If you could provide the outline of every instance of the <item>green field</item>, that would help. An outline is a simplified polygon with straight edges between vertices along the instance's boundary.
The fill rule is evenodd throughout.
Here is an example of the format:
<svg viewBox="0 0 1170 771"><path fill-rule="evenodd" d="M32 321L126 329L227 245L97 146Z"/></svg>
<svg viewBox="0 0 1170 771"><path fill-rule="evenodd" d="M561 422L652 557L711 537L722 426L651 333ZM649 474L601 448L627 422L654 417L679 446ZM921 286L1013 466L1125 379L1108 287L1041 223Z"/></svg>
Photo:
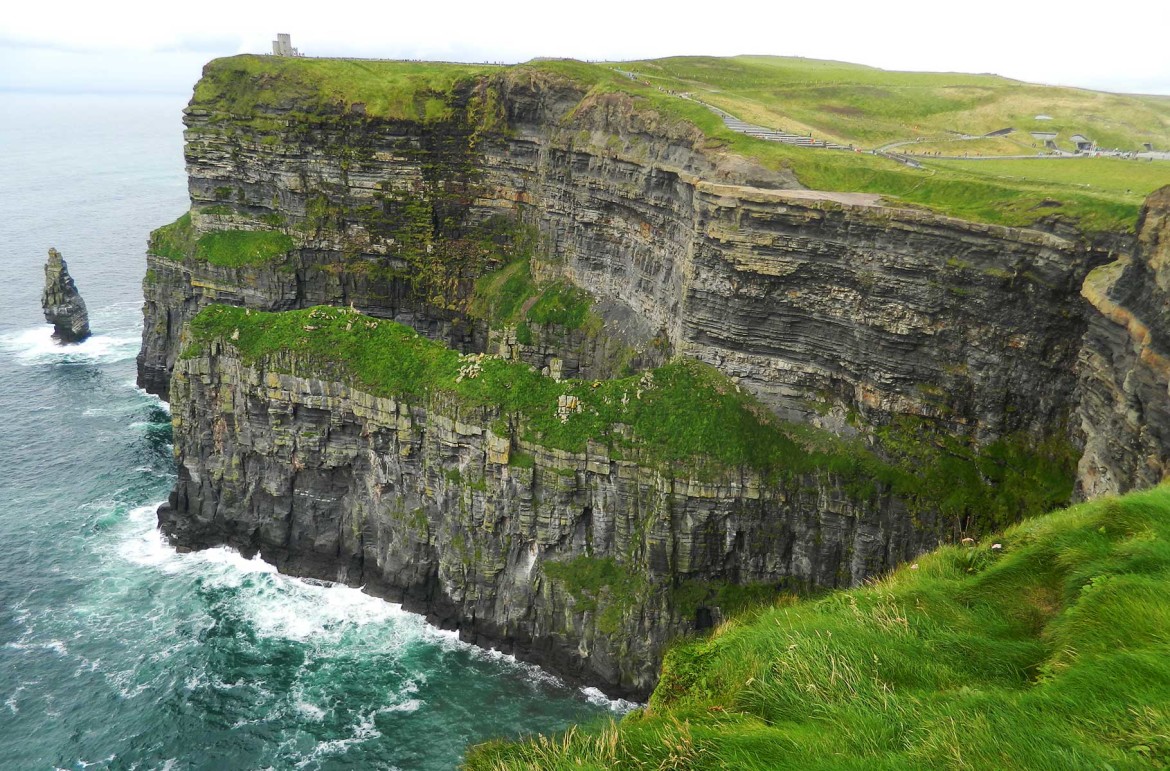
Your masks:
<svg viewBox="0 0 1170 771"><path fill-rule="evenodd" d="M672 90L688 91L745 119L785 130L811 130L814 134L869 146L920 136L944 137L948 132L981 135L1010 126L1023 133L1034 130L1056 131L1066 138L1077 132L1091 138L1103 147L1137 150L1143 141L1170 150L1170 97L1120 95L1072 88L1035 85L991 75L899 72L840 62L781 57L742 56L729 58L681 57L618 64ZM1036 115L1049 115L1050 121L1036 121Z"/></svg>
<svg viewBox="0 0 1170 771"><path fill-rule="evenodd" d="M1170 762L1170 487L1095 502L1027 521L979 544L947 546L873 584L810 601L781 597L720 626L709 638L680 643L668 653L659 684L648 705L616 723L513 743L497 742L472 749L466 764L471 771L617 769L745 769L1109 769L1165 768Z"/></svg>
<svg viewBox="0 0 1170 771"><path fill-rule="evenodd" d="M1102 157L1087 158L988 160L969 161L953 160L924 161L932 168L962 173L981 178L1012 184L1034 184L1050 186L1054 189L1067 188L1070 192L1090 191L1095 195L1114 198L1119 201L1132 201L1144 198L1148 193L1170 182L1170 163Z"/></svg>
<svg viewBox="0 0 1170 771"><path fill-rule="evenodd" d="M777 57L681 58L614 64L670 91L690 93L749 122L871 148L890 142L923 137L925 142L898 148L911 152L940 151L1027 154L1037 151L1028 130L1060 131L1062 147L1074 132L1091 137L1102 146L1139 150L1143 141L1170 150L1170 97L1125 95L1029 84L989 75L892 72L853 64ZM690 112L691 120L741 154L756 157L768 165L791 167L803 184L814 189L881 193L904 202L971 219L1007 225L1026 225L1045 215L1058 214L1090 231L1131 231L1144 196L1170 182L1170 161L1123 165L1079 163L1051 171L1044 164L1063 160L1010 160L1011 170L993 174L975 167L931 162L929 171L916 171L866 155L789 148L727 132L717 118L714 122ZM1018 130L1009 136L967 143L950 141L957 133L979 135L1010 126ZM1053 121L1034 120L1040 114L1051 116Z"/></svg>
<svg viewBox="0 0 1170 771"><path fill-rule="evenodd" d="M1170 162L1092 165L1075 158L1063 173L1076 172L1066 179L1055 180L1030 171L1045 163L1062 163L1064 159L1019 161L1028 172L1010 177L970 173L960 165L953 168L934 163L925 169L915 169L875 155L803 148L753 138L728 130L718 116L702 105L620 77L597 76L583 65L558 64L558 70L580 79L595 75L594 91L627 91L648 107L674 119L698 126L708 138L708 149L714 153L729 152L751 157L770 168L788 168L809 189L882 194L891 203L921 207L970 220L1024 227L1045 216L1058 215L1089 231L1132 231L1144 196L1170 181ZM1120 190L1093 189L1092 184L1104 168L1112 180L1132 169L1133 182Z"/></svg>

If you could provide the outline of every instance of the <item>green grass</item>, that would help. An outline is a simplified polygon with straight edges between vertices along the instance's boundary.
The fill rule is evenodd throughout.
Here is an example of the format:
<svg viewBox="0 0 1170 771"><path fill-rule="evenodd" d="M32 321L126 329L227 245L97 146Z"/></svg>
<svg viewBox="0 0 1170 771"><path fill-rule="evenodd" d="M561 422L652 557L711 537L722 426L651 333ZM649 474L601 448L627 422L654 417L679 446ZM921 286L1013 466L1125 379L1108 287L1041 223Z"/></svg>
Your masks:
<svg viewBox="0 0 1170 771"><path fill-rule="evenodd" d="M1030 520L976 545L945 547L871 585L806 601L787 599L719 627L709 638L680 644L667 654L660 682L647 707L613 724L517 742L495 742L472 749L465 766L472 771L516 769L905 769L910 768L1045 769L1156 768L1170 764L1170 487L1094 502Z"/></svg>
<svg viewBox="0 0 1170 771"><path fill-rule="evenodd" d="M1087 158L1037 159L964 161L956 160L924 161L932 167L965 173L973 176L1014 184L1027 184L1034 183L1051 185L1053 189L1065 188L1070 192L1091 192L1096 195L1127 203L1140 202L1151 192L1170 183L1170 164L1166 163L1105 157Z"/></svg>
<svg viewBox="0 0 1170 771"><path fill-rule="evenodd" d="M210 306L193 319L187 356L201 355L206 342L215 338L236 349L247 362L254 363L280 351L296 351L306 367L358 386L374 394L426 401L431 395L446 394L465 408L479 408L519 417L526 427L525 436L557 449L584 451L588 439L607 441L617 448L644 451L665 462L702 459L720 466L770 468L802 453L794 442L773 427L765 412L744 394L736 393L719 373L696 363L680 362L657 370L643 382L638 376L595 384L584 381L553 381L521 363L484 357L479 377L459 379L460 368L467 362L455 351L415 333L411 328L328 306L282 313L261 313L228 306ZM583 408L563 423L555 412L561 395L577 396ZM618 425L630 426L629 436Z"/></svg>
<svg viewBox="0 0 1170 771"><path fill-rule="evenodd" d="M578 329L586 322L592 303L592 298L588 293L567 283L556 283L546 288L527 312L526 317L528 321L540 324L555 324L570 329Z"/></svg>
<svg viewBox="0 0 1170 771"><path fill-rule="evenodd" d="M623 613L635 607L648 588L647 579L609 557L603 558L582 555L566 561L545 561L540 564L544 576L564 587L574 599L574 613L599 612L598 627L603 634L615 634L620 630Z"/></svg>
<svg viewBox="0 0 1170 771"><path fill-rule="evenodd" d="M537 291L531 275L530 261L527 257L506 265L479 278L476 282L469 309L472 315L486 320L494 326L516 323L523 318L524 305Z"/></svg>
<svg viewBox="0 0 1170 771"><path fill-rule="evenodd" d="M155 255L178 261L197 260L229 268L267 264L289 253L293 247L292 239L284 233L273 231L229 230L212 232L196 238L189 212L171 224L157 229L151 233L149 251Z"/></svg>
<svg viewBox="0 0 1170 771"><path fill-rule="evenodd" d="M229 230L209 233L199 238L196 243L196 258L222 267L237 267L267 263L288 253L294 247L291 238L283 233L268 231Z"/></svg>
<svg viewBox="0 0 1170 771"><path fill-rule="evenodd" d="M1170 146L1170 99L1031 84L991 75L889 71L857 64L786 57L743 56L727 58L681 57L617 64L651 79L655 83L677 91L689 91L748 120L790 130L810 130L816 134L869 146L917 136L944 138L951 132L980 135L1011 126L1027 141L1031 130L1056 131L1066 138L1078 132L1108 148L1139 149L1142 142ZM1038 114L1050 115L1052 121L1035 121Z"/></svg>
<svg viewBox="0 0 1170 771"><path fill-rule="evenodd" d="M567 329L579 329L589 320L592 298L588 293L565 282L554 282L539 286L532 279L530 258L524 257L482 276L476 282L473 294L469 302L469 310L473 316L484 319L495 328L510 324L520 326L527 330L528 324L559 325ZM531 340L522 340L522 344L530 344Z"/></svg>
<svg viewBox="0 0 1170 771"><path fill-rule="evenodd" d="M450 108L440 96L449 93L458 82L498 69L491 66L422 62L380 61L240 55L214 60L204 68L203 76L196 87L192 104L242 117L253 116L266 108L291 106L300 111L330 114L347 111L360 104L366 115L383 118L416 121L436 121L450 117Z"/></svg>
<svg viewBox="0 0 1170 771"><path fill-rule="evenodd" d="M156 229L150 233L148 249L151 254L177 261L182 261L193 258L195 251L195 240L194 229L189 212L183 214L174 222Z"/></svg>
<svg viewBox="0 0 1170 771"><path fill-rule="evenodd" d="M805 474L832 475L854 499L867 499L885 490L905 500L913 513L935 513L978 531L1052 508L1069 499L1076 456L1066 442L1014 435L977 449L959 438L932 433L928 425L903 422L881 432L881 456L858 441L846 441L808 427L785 424L715 369L683 358L644 374L604 381L552 380L523 363L483 357L478 377L459 377L469 360L399 324L332 307L266 314L227 306L210 306L195 317L184 357L200 356L211 339L237 351L246 363L273 366L269 356L288 351L296 354L301 373L342 381L371 393L427 403L455 404L461 410L478 410L485 426L505 415L519 428L520 438L552 448L582 453L590 440L609 447L611 453L675 474L715 480L745 468L772 482ZM560 396L577 397L581 408L562 421L556 413Z"/></svg>

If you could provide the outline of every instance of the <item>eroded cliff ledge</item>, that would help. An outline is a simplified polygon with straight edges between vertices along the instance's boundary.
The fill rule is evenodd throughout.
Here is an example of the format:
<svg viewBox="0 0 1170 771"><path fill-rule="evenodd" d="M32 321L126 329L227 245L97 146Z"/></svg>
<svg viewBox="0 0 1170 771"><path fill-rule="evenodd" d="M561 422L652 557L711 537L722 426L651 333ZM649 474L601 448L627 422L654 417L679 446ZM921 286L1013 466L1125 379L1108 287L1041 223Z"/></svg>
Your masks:
<svg viewBox="0 0 1170 771"><path fill-rule="evenodd" d="M704 366L682 362L602 385L545 378L524 364L457 354L402 328L350 311L323 307L276 317L215 306L196 317L192 343L177 363L171 389L180 481L159 515L164 533L186 548L229 544L272 561L283 571L346 582L395 600L478 643L498 647L622 695L647 696L665 643L679 631L707 626L749 586L765 589L849 585L911 557L939 540L938 519L917 495L914 481L857 447L811 448L782 432L754 402ZM342 359L384 358L382 365L340 376L335 364Z"/></svg>
<svg viewBox="0 0 1170 771"><path fill-rule="evenodd" d="M159 520L175 542L192 549L223 542L264 555L288 571L368 586L483 644L499 646L622 694L647 694L669 637L710 624L753 592L852 585L947 538L974 533L1067 501L1082 436L1104 483L1080 483L1091 494L1147 482L1156 473L1135 471L1131 450L1094 440L1112 419L1149 433L1145 418L1103 403L1129 377L1086 347L1093 336L1118 342L1117 319L1085 286L1085 276L1129 247L1123 242L980 224L884 204L874 196L803 191L791 175L727 155L695 129L637 101L539 68L511 68L410 87L405 107L339 97L313 78L311 61L259 77L246 57L211 64L185 116L192 212L151 236L139 383L173 401L180 482ZM796 448L766 462L718 454L718 440L687 444L688 425L659 440L675 448L668 463L613 405L590 401L623 388L622 410L653 390L639 385L642 369L667 382L672 357L711 364L702 394L733 395L763 434L732 424L721 432ZM393 319L448 347L438 360L487 351L475 366L511 367L517 390L543 394L539 409L516 403L509 388L469 402L452 369L428 388L390 387L367 367L393 367L382 354L326 355L347 348L347 335L322 348L323 333L379 328ZM265 328L294 325L275 348ZM689 414L680 399L663 416Z"/></svg>

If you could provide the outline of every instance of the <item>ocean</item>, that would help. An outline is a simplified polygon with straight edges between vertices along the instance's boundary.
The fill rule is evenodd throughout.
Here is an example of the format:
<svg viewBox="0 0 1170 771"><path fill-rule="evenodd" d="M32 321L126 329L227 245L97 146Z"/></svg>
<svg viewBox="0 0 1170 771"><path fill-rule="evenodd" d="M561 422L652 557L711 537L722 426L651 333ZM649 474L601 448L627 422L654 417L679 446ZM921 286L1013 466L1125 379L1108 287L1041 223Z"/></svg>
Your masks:
<svg viewBox="0 0 1170 771"><path fill-rule="evenodd" d="M175 472L167 406L134 386L145 247L149 230L176 219L188 206L182 154L181 96L82 96L0 93L0 769L447 769L456 766L469 743L565 728L572 723L604 719L630 706L568 685L537 668L465 644L397 607L350 588L282 577L271 566L224 549L179 555L158 535L153 512L169 491ZM56 347L39 306L47 249L60 249L89 308L94 336L79 346Z"/></svg>

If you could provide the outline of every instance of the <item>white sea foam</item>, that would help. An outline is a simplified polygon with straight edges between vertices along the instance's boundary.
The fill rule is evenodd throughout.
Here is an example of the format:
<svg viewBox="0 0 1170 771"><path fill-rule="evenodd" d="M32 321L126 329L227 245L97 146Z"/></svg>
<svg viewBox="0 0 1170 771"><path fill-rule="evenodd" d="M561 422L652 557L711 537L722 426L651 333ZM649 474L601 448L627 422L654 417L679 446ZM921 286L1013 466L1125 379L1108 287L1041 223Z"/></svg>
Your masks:
<svg viewBox="0 0 1170 771"><path fill-rule="evenodd" d="M135 564L156 569L167 574L191 573L199 576L203 586L240 590L234 600L258 636L310 643L334 643L354 629L370 625L384 625L396 639L381 641L402 645L419 636L423 627L422 618L402 610L400 606L368 595L355 588L321 582L303 580L279 574L274 566L257 556L247 560L237 551L224 547L182 554L173 549L153 523L158 503L133 509L128 514L129 531L118 549L122 557Z"/></svg>
<svg viewBox="0 0 1170 771"><path fill-rule="evenodd" d="M60 345L52 337L52 327L45 325L0 336L0 349L10 352L19 363L26 365L53 363L77 363L100 362L107 363L125 360L136 356L140 340L136 336L106 333L99 333L78 344Z"/></svg>
<svg viewBox="0 0 1170 771"><path fill-rule="evenodd" d="M21 693L21 692L25 690L25 685L19 685L5 701L4 704L13 714L17 714L19 712L18 699Z"/></svg>
<svg viewBox="0 0 1170 771"><path fill-rule="evenodd" d="M345 642L384 652L402 650L419 641L466 653L518 673L534 684L563 685L561 679L537 666L517 660L515 656L461 641L457 632L432 627L420 615L403 610L400 605L367 595L357 588L317 581L308 581L280 574L277 569L257 556L249 560L226 546L182 555L168 543L154 524L157 504L132 509L128 514L129 530L119 549L122 557L133 563L169 574L190 573L198 576L203 586L239 590L232 600L257 636L327 646ZM622 715L640 705L633 701L608 698L597 688L583 688L579 691L588 702ZM400 703L380 708L384 711L413 712L425 703L414 697L418 690L418 681L408 681L399 693ZM295 707L310 719L322 719L324 711L301 698ZM425 683L425 675L417 673L416 679Z"/></svg>
<svg viewBox="0 0 1170 771"><path fill-rule="evenodd" d="M170 413L170 404L156 395L148 392L139 386L136 380L133 379L124 381L123 385L137 392L144 397L153 401L169 415Z"/></svg>
<svg viewBox="0 0 1170 771"><path fill-rule="evenodd" d="M344 754L351 747L381 737L382 733L376 728L374 721L376 711L368 714L362 714L358 716L358 720L351 728L351 733L349 737L319 742L310 752L296 760L294 767L301 768L316 766L321 759Z"/></svg>
<svg viewBox="0 0 1170 771"><path fill-rule="evenodd" d="M65 643L60 640L53 639L46 642L30 642L12 641L5 644L6 648L23 651L32 651L41 650L51 652L61 657L68 655L68 649Z"/></svg>
<svg viewBox="0 0 1170 771"><path fill-rule="evenodd" d="M583 687L580 690L588 702L600 707L604 707L617 714L624 714L643 705L633 701L622 699L611 699L598 689L593 687Z"/></svg>
<svg viewBox="0 0 1170 771"><path fill-rule="evenodd" d="M423 704L424 702L418 699L410 699L400 703L380 708L377 712L380 714L397 712L404 713L409 713L417 711Z"/></svg>
<svg viewBox="0 0 1170 771"><path fill-rule="evenodd" d="M439 629L429 625L423 628L423 636L449 650L465 651L474 658L491 662L499 666L522 673L532 683L542 683L554 686L564 686L563 680L537 665L521 661L513 654L508 654L496 649L480 647L460 640L457 631Z"/></svg>
<svg viewBox="0 0 1170 771"><path fill-rule="evenodd" d="M316 722L320 722L324 720L326 713L322 708L303 699L299 698L294 702L294 708L299 714L303 718Z"/></svg>

